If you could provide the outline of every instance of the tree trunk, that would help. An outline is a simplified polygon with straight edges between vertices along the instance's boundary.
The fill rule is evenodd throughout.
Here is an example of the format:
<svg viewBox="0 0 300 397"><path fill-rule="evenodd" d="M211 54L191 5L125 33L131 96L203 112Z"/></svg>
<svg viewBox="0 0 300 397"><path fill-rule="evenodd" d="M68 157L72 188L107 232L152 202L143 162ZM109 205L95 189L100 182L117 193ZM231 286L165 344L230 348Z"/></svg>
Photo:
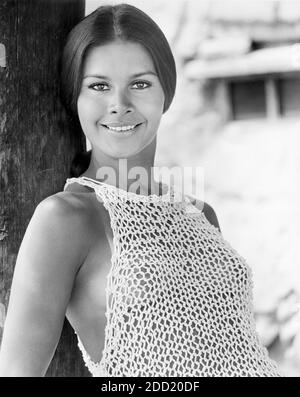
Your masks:
<svg viewBox="0 0 300 397"><path fill-rule="evenodd" d="M0 337L1 339L15 262L24 233L37 204L46 197L62 190L65 181L69 174L69 169L74 153L85 148L85 139L68 120L59 98L59 79L58 68L60 55L68 32L84 16L85 0L7 0L1 0L0 7ZM72 329L66 320L58 347L46 376L89 376L83 364Z"/></svg>

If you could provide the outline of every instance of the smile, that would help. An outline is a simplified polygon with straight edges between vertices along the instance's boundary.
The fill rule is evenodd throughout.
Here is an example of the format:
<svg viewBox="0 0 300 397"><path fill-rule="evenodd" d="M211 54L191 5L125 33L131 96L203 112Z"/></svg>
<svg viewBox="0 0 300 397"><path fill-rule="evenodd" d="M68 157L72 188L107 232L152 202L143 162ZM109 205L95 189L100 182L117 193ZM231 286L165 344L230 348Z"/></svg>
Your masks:
<svg viewBox="0 0 300 397"><path fill-rule="evenodd" d="M130 125L118 127L114 127L102 124L102 126L106 128L109 132L115 136L129 136L133 134L143 123L141 123L134 125Z"/></svg>
<svg viewBox="0 0 300 397"><path fill-rule="evenodd" d="M135 127L139 125L140 124L135 124L137 125L131 125L119 127L114 127L106 125L103 125L106 127L111 130L118 131L126 131L134 129Z"/></svg>

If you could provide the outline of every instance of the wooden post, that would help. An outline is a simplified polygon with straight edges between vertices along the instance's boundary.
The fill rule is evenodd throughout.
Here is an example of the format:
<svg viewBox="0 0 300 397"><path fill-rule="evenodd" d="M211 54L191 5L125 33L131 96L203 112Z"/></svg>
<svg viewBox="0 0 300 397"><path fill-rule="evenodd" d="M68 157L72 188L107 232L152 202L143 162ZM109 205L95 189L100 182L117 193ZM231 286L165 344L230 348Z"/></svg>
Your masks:
<svg viewBox="0 0 300 397"><path fill-rule="evenodd" d="M280 108L279 97L275 79L273 77L269 77L265 79L266 100L266 108L267 118L271 120L278 119L280 115Z"/></svg>
<svg viewBox="0 0 300 397"><path fill-rule="evenodd" d="M2 0L0 4L0 176L0 340L2 334L14 267L19 247L29 221L38 203L48 196L62 190L65 180L69 175L69 169L72 158L76 151L86 148L84 138L69 122L59 99L59 82L58 69L59 59L66 36L71 29L84 15L85 0ZM89 376L83 364L72 329L66 321L60 342L46 376Z"/></svg>

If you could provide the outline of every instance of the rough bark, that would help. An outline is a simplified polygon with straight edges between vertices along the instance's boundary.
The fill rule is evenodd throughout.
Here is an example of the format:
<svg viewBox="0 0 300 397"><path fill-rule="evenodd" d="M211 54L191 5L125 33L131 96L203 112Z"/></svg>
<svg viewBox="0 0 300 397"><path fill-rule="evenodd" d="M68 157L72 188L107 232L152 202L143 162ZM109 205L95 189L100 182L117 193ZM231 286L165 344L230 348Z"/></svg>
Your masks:
<svg viewBox="0 0 300 397"><path fill-rule="evenodd" d="M69 175L69 167L75 152L84 148L84 138L74 132L74 128L68 120L59 98L59 77L58 70L60 54L66 37L71 28L84 16L85 0L49 0L45 1L31 0L2 0L0 4L0 38L2 59L0 66L0 339L2 334L14 267L20 244L27 226L37 204L46 197L62 190L65 180ZM65 323L60 342L46 376L86 376L87 372L77 349L75 338L69 324Z"/></svg>

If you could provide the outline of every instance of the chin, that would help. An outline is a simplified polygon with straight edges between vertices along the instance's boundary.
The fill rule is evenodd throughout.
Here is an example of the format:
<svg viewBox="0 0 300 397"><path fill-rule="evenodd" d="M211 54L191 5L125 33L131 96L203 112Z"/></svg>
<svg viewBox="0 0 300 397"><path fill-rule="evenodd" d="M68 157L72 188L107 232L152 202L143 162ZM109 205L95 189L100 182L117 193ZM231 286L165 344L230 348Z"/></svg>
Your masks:
<svg viewBox="0 0 300 397"><path fill-rule="evenodd" d="M114 158L128 158L138 154L144 150L149 144L150 142L145 143L143 142L135 142L131 143L128 143L128 145L122 147L121 145L118 147L112 147L110 146L109 150L105 152L110 156Z"/></svg>
<svg viewBox="0 0 300 397"><path fill-rule="evenodd" d="M124 158L129 158L133 156L135 154L139 152L140 151L126 151L122 150L118 151L115 150L115 151L108 153L107 154L111 157L115 159Z"/></svg>

